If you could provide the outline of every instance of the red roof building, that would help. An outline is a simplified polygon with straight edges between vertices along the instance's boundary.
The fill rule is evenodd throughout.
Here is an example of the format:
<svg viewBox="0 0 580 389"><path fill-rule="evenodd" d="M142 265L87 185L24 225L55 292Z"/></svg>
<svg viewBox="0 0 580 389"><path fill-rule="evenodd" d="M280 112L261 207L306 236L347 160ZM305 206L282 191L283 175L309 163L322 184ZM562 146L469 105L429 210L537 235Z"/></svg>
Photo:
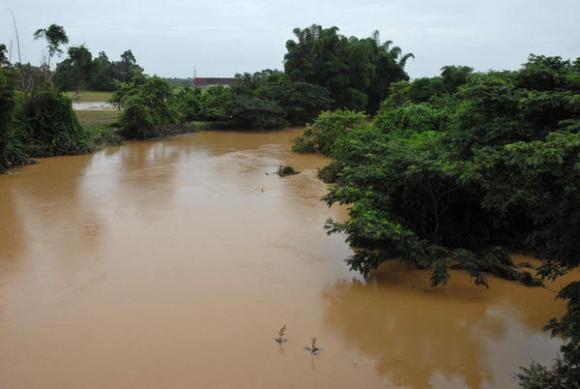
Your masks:
<svg viewBox="0 0 580 389"><path fill-rule="evenodd" d="M204 88L209 88L207 87L222 85L220 86L228 87L232 85L235 79L236 78L215 78L217 77L209 78L195 77L193 83L195 87Z"/></svg>

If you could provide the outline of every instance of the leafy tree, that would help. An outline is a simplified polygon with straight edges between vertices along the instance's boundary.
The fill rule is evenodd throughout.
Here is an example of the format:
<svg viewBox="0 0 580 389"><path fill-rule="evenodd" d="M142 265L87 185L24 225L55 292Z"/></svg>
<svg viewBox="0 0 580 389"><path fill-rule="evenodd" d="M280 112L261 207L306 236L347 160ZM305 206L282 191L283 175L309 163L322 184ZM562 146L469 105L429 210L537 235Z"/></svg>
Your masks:
<svg viewBox="0 0 580 389"><path fill-rule="evenodd" d="M234 99L230 108L231 120L236 127L247 129L279 129L287 126L288 122L284 118L284 113L282 109L276 101L264 99L259 97L251 96L242 96L238 95Z"/></svg>
<svg viewBox="0 0 580 389"><path fill-rule="evenodd" d="M47 65L49 69L51 60L54 55L59 55L63 53L63 51L61 48L62 45L68 44L69 40L64 28L61 26L56 24L52 24L46 28L38 29L33 35L35 39L44 39L47 41L48 53Z"/></svg>
<svg viewBox="0 0 580 389"><path fill-rule="evenodd" d="M83 45L69 48L67 58L58 64L54 76L54 80L57 87L61 90L79 90L86 89L104 91L113 91L115 82L121 82L128 83L142 76L144 70L137 64L133 53L129 50L123 53L120 60L111 62L105 52L100 52L97 57L93 58L91 52Z"/></svg>
<svg viewBox="0 0 580 389"><path fill-rule="evenodd" d="M92 69L92 74L90 78L90 89L100 91L109 91L114 90L113 84L115 80L112 68L113 65L105 52L99 52L98 56L93 60Z"/></svg>
<svg viewBox="0 0 580 389"><path fill-rule="evenodd" d="M191 121L200 120L202 113L202 94L201 89L195 88L186 87L179 91L176 97L177 110L180 116L180 121Z"/></svg>
<svg viewBox="0 0 580 389"><path fill-rule="evenodd" d="M7 49L5 44L0 44L0 66L5 66L9 65L8 57L7 57L6 53Z"/></svg>
<svg viewBox="0 0 580 389"><path fill-rule="evenodd" d="M237 102L241 104L239 108L232 104L232 119L236 122L240 112L240 108L254 110L261 106L260 125L256 117L254 123L243 120L236 124L252 128L262 128L267 123L275 128L286 126L288 123L302 125L313 119L319 112L329 107L332 101L327 90L319 86L303 82L293 82L282 72L267 69L253 74L237 74L235 82L232 86L232 93L238 97ZM250 97L253 104L247 104L243 101ZM266 119L265 115L269 114L270 118ZM251 111L247 113L252 117Z"/></svg>
<svg viewBox="0 0 580 389"><path fill-rule="evenodd" d="M15 81L14 72L8 66L8 62L6 56L6 47L4 44L0 44L0 173L2 173L9 165L6 159L6 149L8 141L8 128L11 120L14 104L14 93L16 85Z"/></svg>
<svg viewBox="0 0 580 389"><path fill-rule="evenodd" d="M114 79L123 82L129 82L135 78L143 73L143 69L138 65L135 57L131 50L127 50L121 54L121 60L113 63L113 69Z"/></svg>
<svg viewBox="0 0 580 389"><path fill-rule="evenodd" d="M70 47L68 50L68 58L58 64L55 72L54 79L55 82L58 87L63 90L75 90L75 91L87 89L91 82L94 68L92 54L84 45L76 47Z"/></svg>
<svg viewBox="0 0 580 389"><path fill-rule="evenodd" d="M329 108L332 104L332 100L329 93L325 88L315 85L303 82L291 82L286 79L280 83L266 85L261 93L262 97L276 101L282 109L284 118L290 123L294 125L304 125L313 119L322 111Z"/></svg>
<svg viewBox="0 0 580 389"><path fill-rule="evenodd" d="M357 110L365 110L371 113L376 112L380 103L387 95L391 83L409 78L403 69L412 54L403 55L400 48L392 45L391 40L381 44L378 32L374 33L372 37L362 39L340 35L338 27L324 28L317 24L304 29L294 28L295 40L289 40L286 44L287 52L285 56L285 71L291 81L300 81L324 87L330 92L335 108L347 108Z"/></svg>
<svg viewBox="0 0 580 389"><path fill-rule="evenodd" d="M293 150L297 152L319 152L325 155L330 155L336 142L344 137L353 129L364 125L365 121L365 116L363 113L345 110L340 110L336 111L329 111L323 112L307 127L302 136L295 139L294 142Z"/></svg>
<svg viewBox="0 0 580 389"><path fill-rule="evenodd" d="M231 89L220 86L215 86L204 91L201 95L201 111L199 120L203 120L221 122L228 122L231 118L229 110L231 107L234 96Z"/></svg>
<svg viewBox="0 0 580 389"><path fill-rule="evenodd" d="M473 68L466 66L444 66L441 73L442 81L444 87L448 93L455 93L459 87L467 82L469 75L473 73Z"/></svg>
<svg viewBox="0 0 580 389"><path fill-rule="evenodd" d="M139 78L127 84L120 84L119 88L115 93L113 97L113 101L122 111L120 121L123 136L129 139L146 139L158 137L166 134L168 126L176 123L178 118L174 99L173 90L168 82L155 76L147 78Z"/></svg>

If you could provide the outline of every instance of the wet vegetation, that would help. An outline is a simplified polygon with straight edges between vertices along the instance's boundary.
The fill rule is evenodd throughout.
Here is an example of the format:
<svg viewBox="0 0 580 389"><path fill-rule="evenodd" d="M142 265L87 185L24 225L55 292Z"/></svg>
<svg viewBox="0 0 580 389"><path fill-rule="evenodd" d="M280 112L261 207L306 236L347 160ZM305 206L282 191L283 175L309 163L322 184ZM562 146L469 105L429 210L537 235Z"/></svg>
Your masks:
<svg viewBox="0 0 580 389"><path fill-rule="evenodd" d="M399 260L422 269L431 269L432 286L448 283L451 269L463 269L471 275L475 284L488 288L493 286L486 273L533 286L541 285L541 279L556 278L579 264L580 254L577 238L580 234L580 58L573 62L558 58L531 55L519 71L476 73L466 67L444 67L439 77L393 83L390 94L371 123L365 123L361 113L350 111L325 112L295 141L296 151L318 151L333 157L333 163L319 173L322 178L334 183L325 199L328 204L350 204L350 218L345 222L327 221L328 233L343 232L357 252L347 261L352 268L366 275L385 261ZM533 364L519 376L522 386L528 388L571 388L580 382L580 332L580 282L574 282L563 289L557 297L569 301L568 313L559 320L553 320L547 327L553 334L569 340L556 364L552 369ZM514 264L509 252L525 251L543 260L543 264L531 272ZM347 121L359 115L358 122Z"/></svg>
<svg viewBox="0 0 580 389"><path fill-rule="evenodd" d="M276 173L277 175L281 177L285 177L299 174L292 166L286 165L280 165Z"/></svg>

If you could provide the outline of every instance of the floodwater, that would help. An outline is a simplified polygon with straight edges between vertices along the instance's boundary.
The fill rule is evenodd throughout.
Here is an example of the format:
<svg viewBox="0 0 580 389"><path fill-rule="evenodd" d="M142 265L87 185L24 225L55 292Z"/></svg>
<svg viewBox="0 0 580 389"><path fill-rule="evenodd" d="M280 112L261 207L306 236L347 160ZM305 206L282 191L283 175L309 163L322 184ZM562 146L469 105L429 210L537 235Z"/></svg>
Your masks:
<svg viewBox="0 0 580 389"><path fill-rule="evenodd" d="M73 110L77 111L90 110L88 111L95 110L112 110L116 108L110 103L106 102L73 102L72 104Z"/></svg>
<svg viewBox="0 0 580 389"><path fill-rule="evenodd" d="M204 132L153 142L131 143L91 155L43 159L38 164L15 170L0 179L0 389L148 388L513 388L518 367L534 360L548 364L556 354L560 343L540 330L549 318L563 313L563 304L554 302L554 292L544 289L531 289L493 278L490 290L476 288L461 274L453 274L450 286L430 291L428 274L396 264L387 266L368 281L349 271L343 261L351 252L340 235L327 236L322 227L327 217L344 218L344 208L329 208L319 200L326 187L316 179L316 169L328 162L320 156L291 154L290 143L300 129L269 133ZM272 174L281 163L292 164L301 174L284 179ZM274 340L281 325L287 325L287 341L279 345ZM320 355L312 355L304 349L317 336Z"/></svg>

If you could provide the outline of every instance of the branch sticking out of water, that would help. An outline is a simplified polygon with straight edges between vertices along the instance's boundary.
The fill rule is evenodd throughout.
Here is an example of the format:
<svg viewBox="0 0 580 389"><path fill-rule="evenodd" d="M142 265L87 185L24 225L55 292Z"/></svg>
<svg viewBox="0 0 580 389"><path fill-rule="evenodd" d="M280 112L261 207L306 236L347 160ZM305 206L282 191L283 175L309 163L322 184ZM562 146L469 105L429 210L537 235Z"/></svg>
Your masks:
<svg viewBox="0 0 580 389"><path fill-rule="evenodd" d="M286 328L287 328L286 325L283 325L280 329L278 333L278 337L274 339L277 343L281 344L287 341L287 338L285 338Z"/></svg>
<svg viewBox="0 0 580 389"><path fill-rule="evenodd" d="M317 341L317 337L313 337L311 340L311 347L305 347L305 349L314 355L318 355L318 353L322 350L316 345Z"/></svg>

